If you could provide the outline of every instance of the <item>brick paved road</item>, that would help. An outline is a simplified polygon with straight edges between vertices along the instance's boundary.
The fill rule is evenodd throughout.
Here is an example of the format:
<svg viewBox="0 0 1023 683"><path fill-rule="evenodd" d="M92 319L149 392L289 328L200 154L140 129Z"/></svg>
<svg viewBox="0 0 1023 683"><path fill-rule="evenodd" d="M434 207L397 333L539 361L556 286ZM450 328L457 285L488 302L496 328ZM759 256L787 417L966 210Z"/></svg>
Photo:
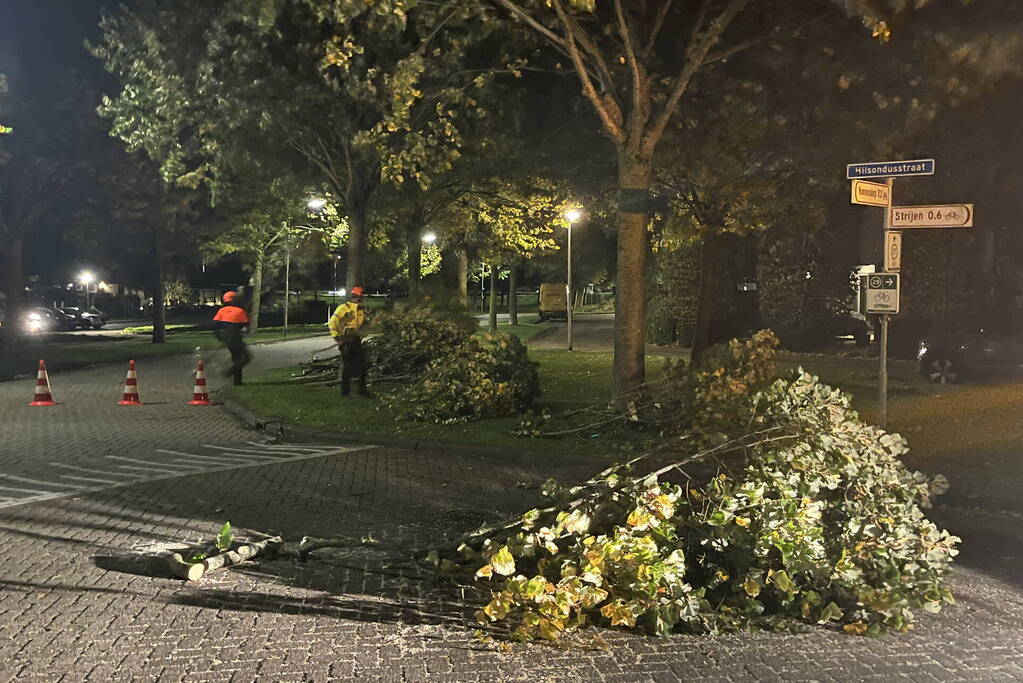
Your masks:
<svg viewBox="0 0 1023 683"><path fill-rule="evenodd" d="M0 509L0 680L322 681L329 680L534 681L847 680L1023 680L1023 577L1018 568L1021 528L1002 512L958 506L936 510L936 516L967 536L966 553L953 578L959 603L937 617L923 616L913 634L870 640L815 629L803 634L655 639L616 632L591 630L570 649L523 645L506 654L472 642L471 612L455 589L427 582L396 548L425 548L493 516L534 504L539 483L551 474L567 481L589 474L590 466L553 467L546 463L383 448L315 449L289 443L278 450L302 455L258 465L178 476ZM32 383L0 383L0 472L42 480L53 471L38 459L88 467L112 452L129 454L173 468L183 462L171 453L267 455L279 448L236 426L218 408L187 410L178 404L189 370L185 358L140 364L143 400L166 401L163 406L117 409L121 368L89 370L53 378L63 406L46 413L21 410ZM322 552L303 565L289 551L276 560L219 572L192 586L171 578L150 558L154 552L208 536L227 518L244 534L281 534L292 545L303 536L373 537L378 544ZM277 364L321 345L323 340L261 349L265 365ZM1019 465L1002 473L1023 483Z"/></svg>

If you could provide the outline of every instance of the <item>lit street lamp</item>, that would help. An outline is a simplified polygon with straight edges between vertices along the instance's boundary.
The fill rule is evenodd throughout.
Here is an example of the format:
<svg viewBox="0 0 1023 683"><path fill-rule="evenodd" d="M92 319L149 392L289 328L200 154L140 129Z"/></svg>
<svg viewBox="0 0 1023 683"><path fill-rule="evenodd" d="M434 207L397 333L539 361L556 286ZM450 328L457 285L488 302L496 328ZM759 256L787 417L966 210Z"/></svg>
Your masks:
<svg viewBox="0 0 1023 683"><path fill-rule="evenodd" d="M436 234L432 232L426 232L422 237L422 241L426 244L433 244L436 242L437 238Z"/></svg>
<svg viewBox="0 0 1023 683"><path fill-rule="evenodd" d="M290 247L291 237L290 231L285 234L286 258L286 265L284 293L285 293L283 324L283 336L287 337L289 322L290 286L290 272L291 252ZM324 208L326 204L326 200L319 198L312 198L307 203L307 208L311 211L318 212ZM294 225L289 229L302 229L308 231L316 231L317 229L307 225Z"/></svg>
<svg viewBox="0 0 1023 683"><path fill-rule="evenodd" d="M581 216L581 212L576 209L571 209L565 212L564 217L568 224L567 259L567 281L566 285L567 305L567 347L570 352L573 348L573 312L572 289L572 259L571 255L572 235L572 230L573 224L579 220Z"/></svg>
<svg viewBox="0 0 1023 683"><path fill-rule="evenodd" d="M95 278L92 272L88 271L83 271L78 278L79 282L81 282L85 289L86 297L86 308L91 308L90 292L89 285L95 281Z"/></svg>

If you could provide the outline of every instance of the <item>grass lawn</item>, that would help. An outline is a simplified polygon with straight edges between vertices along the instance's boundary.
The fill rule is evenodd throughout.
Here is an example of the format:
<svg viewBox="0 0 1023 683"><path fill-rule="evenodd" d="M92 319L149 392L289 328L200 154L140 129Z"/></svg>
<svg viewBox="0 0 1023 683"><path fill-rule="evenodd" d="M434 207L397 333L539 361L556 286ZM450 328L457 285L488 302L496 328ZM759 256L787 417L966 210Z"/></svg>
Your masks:
<svg viewBox="0 0 1023 683"><path fill-rule="evenodd" d="M412 440L439 441L544 452L605 454L610 449L598 441L582 437L559 439L536 439L515 436L512 431L519 422L518 416L459 424L442 425L401 420L378 399L342 398L337 387L310 386L289 382L293 369L279 369L256 376L244 386L234 389L234 395L257 413L281 418L294 424L351 435L402 438ZM612 387L611 354L572 353L566 350L537 350L530 353L531 358L539 363L539 374L544 393L538 401L537 408L548 407L555 413L587 404L609 395ZM378 383L372 389L378 393L390 391L392 385Z"/></svg>
<svg viewBox="0 0 1023 683"><path fill-rule="evenodd" d="M61 371L102 363L144 359L192 352L198 347L207 353L221 346L210 331L179 331L169 330L165 344L154 344L148 335L132 335L101 337L85 335L56 335L51 337L27 338L17 349L0 359L0 379L35 373L39 359L45 360L49 371ZM279 328L266 328L248 336L249 344L285 340ZM288 340L325 333L323 325L289 326Z"/></svg>
<svg viewBox="0 0 1023 683"><path fill-rule="evenodd" d="M511 434L519 421L518 416L463 424L441 425L401 420L377 399L341 398L336 387L317 387L288 382L293 370L281 369L255 377L253 383L238 389L235 395L257 413L277 417L294 424L351 435L393 437L415 440L453 442L543 452L608 454L613 444L584 432L559 439L537 439ZM543 394L538 400L536 409L547 408L555 416L571 409L599 405L610 398L613 385L613 356L609 353L586 353L563 350L530 350L530 357L538 363ZM876 360L808 356L781 361L779 371L786 372L800 366L852 395L855 406L868 421L876 415ZM890 382L890 412L893 430L905 429L912 445L926 449L936 447L921 432L917 420L925 421L931 398L940 398L961 388L935 387L913 378L911 368L897 367ZM656 382L663 376L663 356L647 356L647 381ZM385 393L395 387L384 383L373 387L379 393Z"/></svg>

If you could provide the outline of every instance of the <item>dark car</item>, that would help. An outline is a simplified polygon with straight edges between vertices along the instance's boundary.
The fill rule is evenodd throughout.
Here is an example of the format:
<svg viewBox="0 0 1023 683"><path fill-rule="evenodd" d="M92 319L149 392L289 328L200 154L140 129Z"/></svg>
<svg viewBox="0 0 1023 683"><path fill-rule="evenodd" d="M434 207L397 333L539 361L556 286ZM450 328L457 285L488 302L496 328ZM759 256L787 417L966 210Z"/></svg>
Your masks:
<svg viewBox="0 0 1023 683"><path fill-rule="evenodd" d="M924 378L933 383L957 383L984 373L1007 374L1023 369L1023 334L1001 333L981 329L975 332L955 332L932 335L920 340L917 357L919 371Z"/></svg>
<svg viewBox="0 0 1023 683"><path fill-rule="evenodd" d="M44 333L69 329L73 329L74 318L56 310L44 307L30 307L22 312L22 326L25 331L31 333Z"/></svg>
<svg viewBox="0 0 1023 683"><path fill-rule="evenodd" d="M63 313L74 317L75 323L75 327L81 329L101 329L106 323L106 318L104 314L94 307L85 308L75 307L64 307L60 309Z"/></svg>

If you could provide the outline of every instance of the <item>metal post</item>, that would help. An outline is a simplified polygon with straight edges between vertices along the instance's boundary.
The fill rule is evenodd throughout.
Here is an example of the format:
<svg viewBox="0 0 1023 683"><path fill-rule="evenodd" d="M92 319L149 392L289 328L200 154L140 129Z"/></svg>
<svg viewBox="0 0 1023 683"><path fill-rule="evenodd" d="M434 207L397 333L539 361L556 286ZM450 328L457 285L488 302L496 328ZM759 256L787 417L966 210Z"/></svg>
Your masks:
<svg viewBox="0 0 1023 683"><path fill-rule="evenodd" d="M567 258L567 282L566 286L567 304L567 347L569 351L573 350L573 313L572 290L572 231L573 223L569 220L568 229Z"/></svg>
<svg viewBox="0 0 1023 683"><path fill-rule="evenodd" d="M886 427L887 421L887 399L888 395L887 386L888 382L887 369L888 336L889 324L889 314L882 314L879 316L881 327L880 354L879 387L879 421L881 427Z"/></svg>
<svg viewBox="0 0 1023 683"><path fill-rule="evenodd" d="M881 329L881 334L879 354L879 422L881 427L887 427L887 413L888 385L887 365L889 318L889 314L881 314L879 318ZM894 204L894 195L893 191L894 177L888 177L886 181L888 187L889 201L890 206ZM889 207L885 207L884 212L882 238L882 246L884 242L884 234L889 228ZM888 257L884 256L882 263L886 263Z"/></svg>
<svg viewBox="0 0 1023 683"><path fill-rule="evenodd" d="M290 289L290 235L286 235L285 241L286 247L286 266L284 294L285 298L284 304L283 335L286 337L288 333L289 315Z"/></svg>

